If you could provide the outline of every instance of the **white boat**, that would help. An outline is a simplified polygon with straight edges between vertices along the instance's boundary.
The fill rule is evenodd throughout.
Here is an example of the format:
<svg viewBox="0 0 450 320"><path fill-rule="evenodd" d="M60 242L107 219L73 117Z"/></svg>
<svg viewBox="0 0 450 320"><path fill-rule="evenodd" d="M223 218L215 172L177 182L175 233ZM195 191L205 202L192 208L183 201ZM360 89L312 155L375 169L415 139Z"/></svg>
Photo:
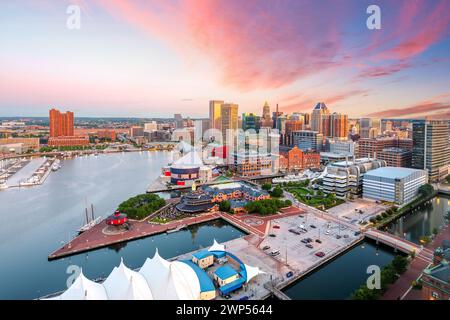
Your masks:
<svg viewBox="0 0 450 320"><path fill-rule="evenodd" d="M59 159L56 159L53 164L52 167L52 171L56 171L61 168L60 161Z"/></svg>
<svg viewBox="0 0 450 320"><path fill-rule="evenodd" d="M78 229L78 233L82 233L89 230L102 221L102 217L98 217L95 219L90 221Z"/></svg>
<svg viewBox="0 0 450 320"><path fill-rule="evenodd" d="M2 180L1 182L0 180L0 190L3 190L8 188L8 186L6 182L7 181Z"/></svg>
<svg viewBox="0 0 450 320"><path fill-rule="evenodd" d="M187 227L188 226L184 224L182 225L178 225L177 227L167 230L166 233L169 233L167 234L177 232Z"/></svg>

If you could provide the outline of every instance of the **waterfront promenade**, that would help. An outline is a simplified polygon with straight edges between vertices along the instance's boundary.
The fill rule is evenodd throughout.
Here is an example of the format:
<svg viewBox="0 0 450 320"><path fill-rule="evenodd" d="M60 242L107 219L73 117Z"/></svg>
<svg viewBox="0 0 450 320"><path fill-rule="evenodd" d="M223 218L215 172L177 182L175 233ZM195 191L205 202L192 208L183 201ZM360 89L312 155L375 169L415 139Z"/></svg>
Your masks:
<svg viewBox="0 0 450 320"><path fill-rule="evenodd" d="M145 219L141 221L130 220L130 229L116 234L105 234L104 231L108 226L104 220L89 230L81 234L52 253L48 257L49 260L55 259L112 245L117 243L135 240L141 238L161 233L163 233L181 226L187 226L201 223L221 218L238 228L250 234L255 235L260 238L263 238L268 230L271 221L300 214L302 211L293 207L283 209L279 214L263 217L252 215L232 215L220 212L207 213L178 220L173 221L166 224L158 224L150 223Z"/></svg>
<svg viewBox="0 0 450 320"><path fill-rule="evenodd" d="M412 288L411 284L420 278L423 270L432 262L433 254L434 250L441 245L443 240L450 240L450 227L446 224L437 236L432 242L425 246L424 250L413 259L410 264L407 271L392 285L388 289L381 298L383 300L393 300L397 299L406 300L421 300L421 290L417 290Z"/></svg>

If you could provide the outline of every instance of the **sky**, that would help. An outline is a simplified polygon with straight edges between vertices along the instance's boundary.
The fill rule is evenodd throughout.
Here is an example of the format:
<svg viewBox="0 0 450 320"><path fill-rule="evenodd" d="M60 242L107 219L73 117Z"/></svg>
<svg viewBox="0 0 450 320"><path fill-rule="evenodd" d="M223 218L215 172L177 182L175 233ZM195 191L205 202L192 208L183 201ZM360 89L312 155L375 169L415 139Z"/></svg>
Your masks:
<svg viewBox="0 0 450 320"><path fill-rule="evenodd" d="M416 118L427 116L450 119L450 0L398 0L392 1L360 0L148 0L17 0L0 3L0 116L46 116L52 107L75 112L75 116L136 117L172 117L174 113L195 117L208 117L208 101L214 99L237 103L241 112L261 113L265 101L284 112L310 112L317 102L324 102L332 112L346 113L351 117ZM367 28L367 7L373 4L380 6L381 30ZM79 29L68 28L66 23L75 17L67 12L69 5L77 5L80 10Z"/></svg>

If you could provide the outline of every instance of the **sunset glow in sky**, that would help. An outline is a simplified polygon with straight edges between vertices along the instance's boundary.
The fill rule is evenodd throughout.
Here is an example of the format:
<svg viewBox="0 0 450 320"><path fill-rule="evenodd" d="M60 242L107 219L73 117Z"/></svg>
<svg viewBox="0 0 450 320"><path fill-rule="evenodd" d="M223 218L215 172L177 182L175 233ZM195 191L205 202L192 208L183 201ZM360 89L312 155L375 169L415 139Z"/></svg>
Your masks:
<svg viewBox="0 0 450 320"><path fill-rule="evenodd" d="M316 0L208 0L71 0L17 0L0 3L0 116L46 116L50 107L74 111L77 116L169 117L176 113L194 117L207 116L209 99L219 99L239 104L239 112L261 112L266 99L274 110L276 102L284 112L309 111L321 100L333 111L347 113L350 117L371 116L409 118L427 115L450 119L450 0L393 0L389 1L339 0L320 1ZM81 30L71 30L66 27L67 7L75 3L81 7ZM368 30L366 9L371 3L381 7L381 30Z"/></svg>

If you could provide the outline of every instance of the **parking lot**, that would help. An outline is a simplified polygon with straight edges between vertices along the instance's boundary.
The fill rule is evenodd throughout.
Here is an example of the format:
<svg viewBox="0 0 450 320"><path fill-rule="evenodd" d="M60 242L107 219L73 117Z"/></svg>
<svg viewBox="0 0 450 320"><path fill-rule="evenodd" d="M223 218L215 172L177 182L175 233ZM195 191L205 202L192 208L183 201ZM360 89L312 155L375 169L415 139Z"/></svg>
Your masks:
<svg viewBox="0 0 450 320"><path fill-rule="evenodd" d="M340 249L346 246L359 236L355 235L355 231L337 223L332 223L317 216L305 214L300 216L294 216L274 221L267 237L260 245L260 249L265 248L265 252L269 255L273 254L273 258L287 265L292 269L300 272L324 258L316 255L319 252L323 252L327 256ZM312 241L306 242L309 237ZM306 245L313 246L311 248Z"/></svg>
<svg viewBox="0 0 450 320"><path fill-rule="evenodd" d="M358 199L352 201L348 201L338 206L328 209L327 212L332 215L338 217L342 219L353 224L357 225L360 220L368 222L370 218L379 214L386 210L390 206L378 203L372 200L362 199L358 198Z"/></svg>

